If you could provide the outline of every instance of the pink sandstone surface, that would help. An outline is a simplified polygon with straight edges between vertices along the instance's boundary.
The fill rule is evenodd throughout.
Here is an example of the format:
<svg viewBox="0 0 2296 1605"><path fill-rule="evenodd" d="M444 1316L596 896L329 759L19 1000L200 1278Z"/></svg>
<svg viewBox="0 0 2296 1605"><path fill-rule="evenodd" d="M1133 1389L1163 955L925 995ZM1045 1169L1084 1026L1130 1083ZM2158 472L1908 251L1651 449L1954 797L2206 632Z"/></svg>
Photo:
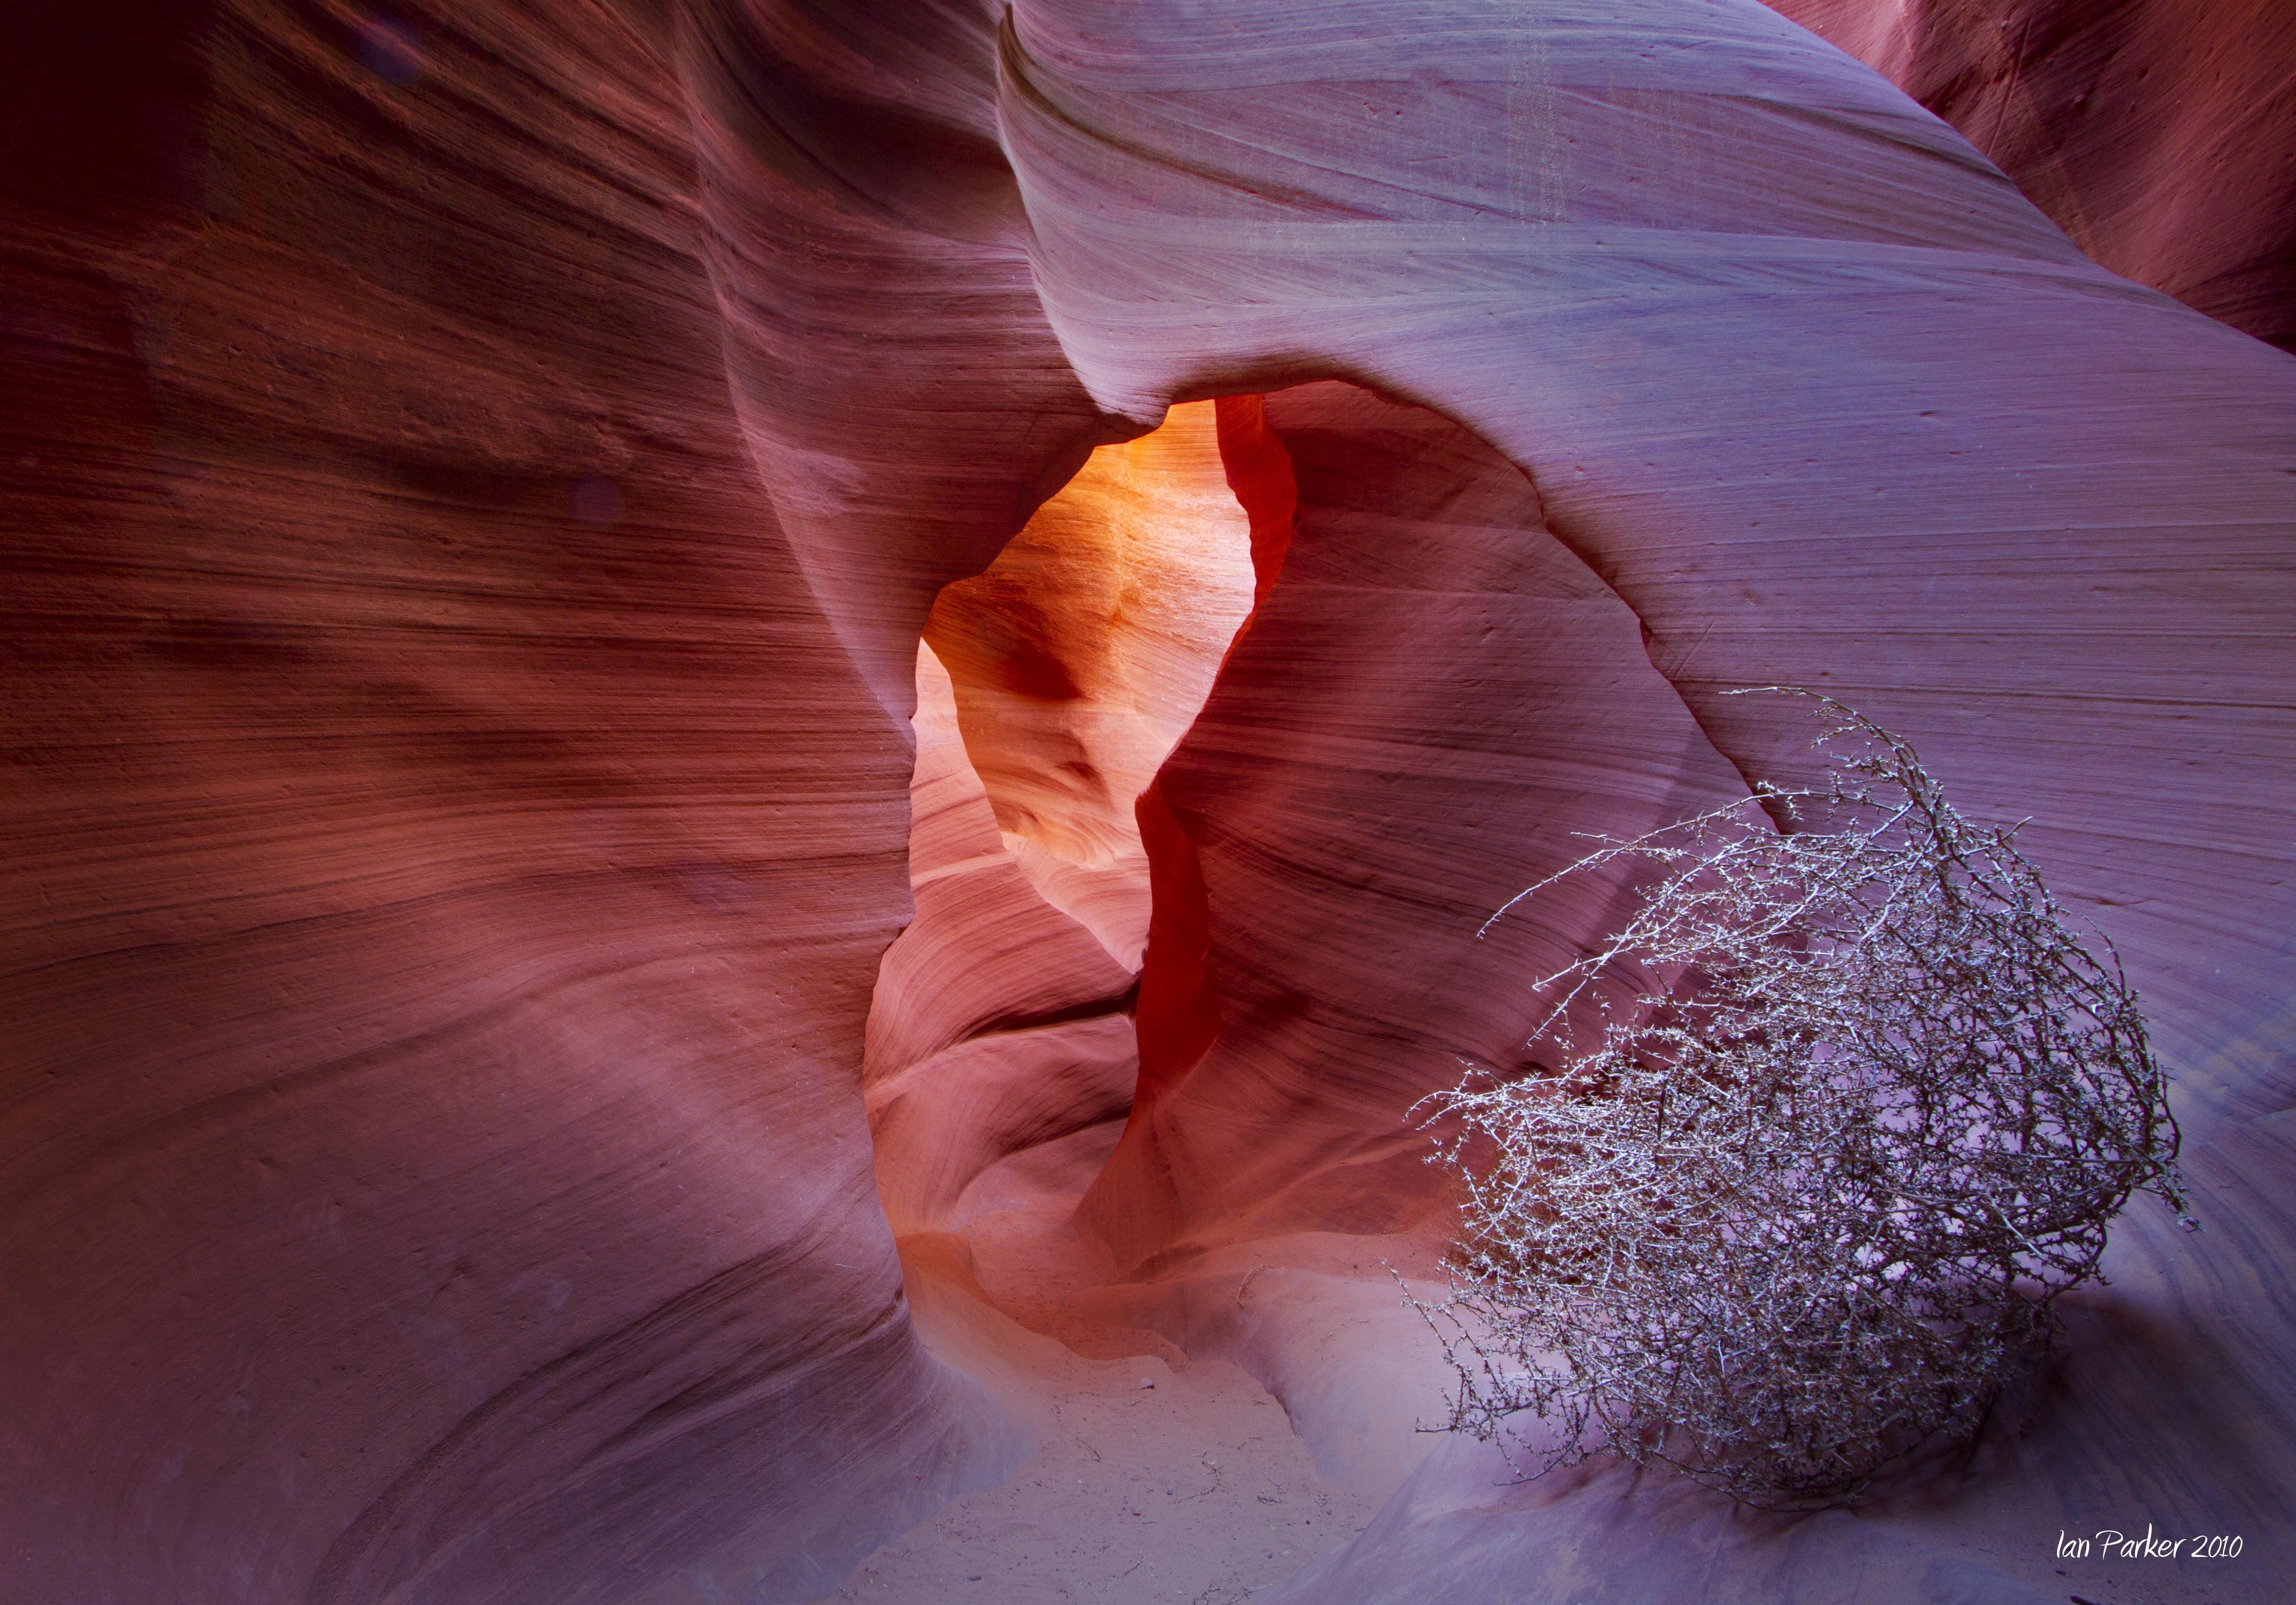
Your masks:
<svg viewBox="0 0 2296 1605"><path fill-rule="evenodd" d="M1753 0L491 0L370 12L332 0L36 4L9 22L0 468L8 579L0 924L0 1599L98 1605L466 1605L909 1599L2259 1601L2286 1596L2296 1369L2291 1342L2296 360L2239 329L2285 341L2288 98L2270 7L2008 7L2013 47L1948 8L1816 4L1805 19L1959 124ZM2202 1232L2135 1208L2056 1367L1952 1463L1922 1462L1864 1510L1784 1523L1611 1469L1510 1486L1480 1445L1420 1436L1442 1379L1386 1267L1428 1278L1446 1221L1411 1106L1470 1058L1512 1066L1543 973L1615 915L1615 887L1587 881L1473 939L1492 908L1610 832L1811 772L1803 717L1746 685L1818 686L1907 734L1969 811L2002 820L2128 963L2174 1078ZM2239 1561L2057 1561L2060 1530L2243 1533ZM2063 133L2054 98L2095 66L2096 134Z"/></svg>
<svg viewBox="0 0 2296 1605"><path fill-rule="evenodd" d="M2296 350L2296 26L2279 0L1771 0L1776 9L1875 68L1966 136L2094 260L2284 348Z"/></svg>

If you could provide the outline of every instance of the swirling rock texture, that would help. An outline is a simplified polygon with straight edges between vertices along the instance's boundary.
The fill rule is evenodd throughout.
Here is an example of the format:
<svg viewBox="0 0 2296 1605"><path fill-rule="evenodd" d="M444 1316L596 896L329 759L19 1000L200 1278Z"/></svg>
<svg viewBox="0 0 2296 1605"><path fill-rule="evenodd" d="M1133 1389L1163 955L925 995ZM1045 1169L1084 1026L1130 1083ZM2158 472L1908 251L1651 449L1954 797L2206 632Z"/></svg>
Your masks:
<svg viewBox="0 0 2296 1605"><path fill-rule="evenodd" d="M111 3L16 15L5 71L6 1018L0 1187L0 1551L12 1599L79 1601L773 1601L820 1594L885 1537L1027 1460L1053 1331L1083 1352L1239 1363L1280 1400L1323 1477L1387 1505L1274 1598L2277 1599L2290 1503L2290 887L2296 362L2093 262L1965 140L1874 73L1751 0L1237 1L498 1L371 14L325 0ZM1742 687L1822 686L1910 736L1969 810L1999 819L2119 947L2174 1074L2202 1232L2133 1211L2060 1369L1980 1447L1857 1515L1769 1524L1679 1485L1598 1471L1507 1489L1472 1444L1406 1449L1439 1402L1379 1262L1422 1273L1443 1225L1407 1110L1469 1055L1506 1064L1533 1005L1524 980L1611 913L1599 884L1473 936L1489 909L1582 844L1809 767L1803 717ZM2135 72L2197 85L2094 143L2056 134L2083 244L2120 269L2276 339L2276 172L2265 5L2180 31L2165 5L2104 8L2049 61L2112 41L2100 118ZM1197 411L1128 471L1226 533L1169 547L1137 635L1089 626L1144 519L1086 512L970 585L1099 447L1216 396L1221 509ZM2056 1561L2056 1533L2242 1532L2236 1563ZM1121 799L1217 666L1208 699L1121 830ZM2171 170L2240 151L2182 213ZM1126 1042L1144 866L1152 900Z"/></svg>
<svg viewBox="0 0 2296 1605"><path fill-rule="evenodd" d="M1251 522L1228 486L1212 403L1182 404L1148 437L1102 449L1026 526L983 575L944 589L926 625L925 641L948 667L965 749L1012 851L1046 897L1091 929L1119 962L1137 970L1150 921L1149 872L1134 805L1201 707L1224 654L1255 599Z"/></svg>
<svg viewBox="0 0 2296 1605"><path fill-rule="evenodd" d="M1021 1452L974 1390L919 1350L873 1185L857 1052L881 952L905 921L906 749L808 591L730 392L686 92L667 34L608 11L469 6L387 22L334 7L36 9L8 53L8 952L0 1458L8 1599L30 1601L615 1599L681 1568L783 1597L817 1593L877 1538Z"/></svg>
<svg viewBox="0 0 2296 1605"><path fill-rule="evenodd" d="M2296 27L2275 0L1772 0L1776 9L1873 66L1967 136L2095 261L2285 349L2296 349Z"/></svg>
<svg viewBox="0 0 2296 1605"><path fill-rule="evenodd" d="M1211 403L1176 406L1168 422L1137 442L1101 447L1069 485L1045 504L984 574L943 591L919 649L909 863L916 913L884 956L873 1001L864 1061L881 1187L897 1235L933 1229L990 1167L1126 1116L1137 1072L1130 1007L1150 922L1150 871L1133 807L1201 707L1253 591L1248 519L1225 483Z"/></svg>
<svg viewBox="0 0 2296 1605"><path fill-rule="evenodd" d="M1116 962L1086 929L1045 899L1007 850L985 790L964 755L949 676L928 647L920 655L917 769L912 792L911 872L917 913L883 958L865 1040L865 1072L879 1182L888 1218L898 1236L931 1229L944 1219L983 1172L1007 1158L1121 1118L1129 1109L1136 1065L1128 1017L1134 971Z"/></svg>

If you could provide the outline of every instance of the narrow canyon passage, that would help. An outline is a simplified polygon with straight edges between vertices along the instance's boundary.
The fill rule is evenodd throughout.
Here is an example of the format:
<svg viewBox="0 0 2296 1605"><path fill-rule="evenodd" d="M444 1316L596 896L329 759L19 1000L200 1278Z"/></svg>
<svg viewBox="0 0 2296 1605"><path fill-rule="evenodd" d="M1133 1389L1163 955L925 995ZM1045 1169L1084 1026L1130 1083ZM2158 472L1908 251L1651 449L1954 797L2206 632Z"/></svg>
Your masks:
<svg viewBox="0 0 2296 1605"><path fill-rule="evenodd" d="M929 1347L983 1380L1032 1438L1034 1455L1003 1484L965 1495L867 1559L835 1598L932 1604L978 1585L980 1598L1031 1605L1072 1601L1179 1599L1228 1605L1288 1576L1310 1555L1356 1535L1374 1510L1370 1497L1322 1480L1276 1400L1232 1361L1191 1360L1161 1334L1047 1314L1057 1294L1103 1279L1107 1256L1072 1217L1130 1115L1139 1063L1133 1014L1151 922L1151 872L1134 806L1197 714L1254 596L1250 520L1226 482L1211 402L1180 405L1147 437L1100 449L982 575L944 590L919 647L910 869L918 914L887 954L871 1014L865 1077L881 1197L900 1243L912 1305ZM1001 1282L1007 1301L1066 1340L1015 1323L980 1281L983 1260L1029 1268Z"/></svg>
<svg viewBox="0 0 2296 1605"><path fill-rule="evenodd" d="M910 866L917 914L886 954L870 1012L865 1081L879 1188L927 1346L988 1388L1039 1448L1018 1473L885 1545L849 1585L863 1597L931 1599L957 1577L1037 1598L1245 1597L1357 1529L1436 1443L1414 1427L1442 1412L1443 1373L1427 1331L1401 1304L1391 1270L1429 1284L1448 1227L1414 1105L1474 1062L1508 1066L1531 1005L1529 964L1567 954L1607 917L1603 880L1569 890L1486 944L1473 927L1516 889L1577 855L1578 831L1702 807L1740 785L1646 659L1630 612L1546 528L1538 492L1521 472L1448 420L1347 384L1180 405L1149 436L1099 451L983 574L943 591L919 650ZM1225 1456L1226 1479L1188 1495L1186 1563L1153 1537L1189 1468ZM1565 749L1576 765L1560 782L1535 783L1522 764ZM1391 933L1417 926L1416 958L1395 952ZM1161 1564L1155 1590L1119 1576Z"/></svg>
<svg viewBox="0 0 2296 1605"><path fill-rule="evenodd" d="M884 957L869 1018L864 1071L881 1194L897 1239L961 1229L969 1219L1021 1206L1066 1162L1092 1175L1130 1110L1136 1061L1131 1012L1151 924L1150 872L1134 804L1193 720L1251 602L1248 521L1225 483L1210 402L1178 407L1158 430L1127 445L1105 446L1034 518L985 574L944 591L918 650L910 867L917 914Z"/></svg>

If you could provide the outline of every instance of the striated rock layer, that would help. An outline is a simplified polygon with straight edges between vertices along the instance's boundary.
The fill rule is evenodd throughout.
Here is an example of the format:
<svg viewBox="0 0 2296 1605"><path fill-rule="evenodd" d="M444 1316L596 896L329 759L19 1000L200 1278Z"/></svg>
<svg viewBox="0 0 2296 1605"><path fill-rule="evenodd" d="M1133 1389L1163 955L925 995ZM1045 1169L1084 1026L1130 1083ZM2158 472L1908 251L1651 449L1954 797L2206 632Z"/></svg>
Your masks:
<svg viewBox="0 0 2296 1605"><path fill-rule="evenodd" d="M1460 1078L1462 1061L1512 1071L1539 1004L1527 980L1562 967L1604 920L1615 887L1588 876L1478 941L1481 917L1588 850L1587 833L1635 831L1745 793L1644 654L1634 614L1547 529L1538 491L1521 472L1454 423L1349 386L1322 383L1269 396L1228 431L1240 454L1283 453L1294 497L1283 565L1224 667L1211 699L1155 783L1165 831L1151 843L1201 880L1207 924L1204 962L1160 987L1172 956L1152 938L1140 1003L1144 1074L1131 1131L1093 1190L1086 1210L1121 1262L1174 1265L1219 1240L1306 1229L1379 1232L1430 1208L1434 1181L1414 1104ZM1220 1027L1198 1057L1155 1057L1158 1007L1213 1011Z"/></svg>
<svg viewBox="0 0 2296 1605"><path fill-rule="evenodd" d="M350 8L228 0L209 6L38 7L11 24L0 520L9 562L0 1187L0 1555L28 1600L340 1604L803 1599L882 1539L1027 1454L990 1313L931 1353L909 1317L895 1229L922 1298L1238 1359L1277 1395L1328 1476L1398 1493L1362 1537L1293 1580L1291 1598L2045 1598L2133 1580L2055 1572L2049 1535L2110 1526L2245 1534L2242 1562L2144 1577L2163 1598L2276 1599L2288 1575L2290 1042L2296 361L2088 260L1964 139L1870 70L1751 0L1356 0L1349 4L768 0ZM2012 820L2056 887L2113 940L2157 1022L2205 1230L2132 1214L2046 1396L1874 1512L1773 1529L1682 1486L1599 1474L1507 1491L1466 1445L1410 1467L1408 1422L1439 1409L1379 1262L1422 1270L1441 1231L1407 1110L1464 1054L1504 1062L1530 1010L1521 984L1608 915L1587 888L1472 938L1499 900L1609 831L1809 766L1802 716L1740 687L1817 685L1907 734L1969 810ZM1208 397L1254 608L1232 554L1218 606L1175 584L1144 599L1138 638L1091 627L1094 566L1021 544L1029 583L956 593L1101 446ZM1133 807L1152 905L1126 1060L1138 868L1119 803L1223 651L1202 714ZM1216 496L1198 411L1184 453L1135 462L1141 495ZM1037 756L1068 741L1105 784L1047 787ZM1060 865L1131 876L1128 926ZM922 630L951 676L913 730ZM1066 572L1027 631L977 631Z"/></svg>
<svg viewBox="0 0 2296 1605"><path fill-rule="evenodd" d="M1253 526L1227 484L1213 404L1179 405L1153 432L1128 445L1103 446L979 577L945 588L926 623L925 640L948 669L966 750L1013 854L1044 897L1089 927L1121 964L1137 970L1149 921L1148 870L1134 804L1201 708L1222 658L1251 605L1254 589Z"/></svg>
<svg viewBox="0 0 2296 1605"><path fill-rule="evenodd" d="M730 392L680 31L600 8L465 4L375 24L342 7L38 6L10 20L5 267L5 659L0 1195L0 1516L8 1599L72 1602L622 1601L666 1574L714 1578L736 1597L804 1597L950 1493L1002 1473L1019 1449L973 1390L919 1349L872 1183L858 1051L880 953L906 920L906 747L813 599Z"/></svg>
<svg viewBox="0 0 2296 1605"><path fill-rule="evenodd" d="M2296 349L2296 29L2279 0L1770 0L1776 9L1875 68L1964 134L2098 263L2285 349Z"/></svg>
<svg viewBox="0 0 2296 1605"><path fill-rule="evenodd" d="M1250 597L1250 528L1222 473L1212 404L1177 406L1167 422L1136 442L1099 448L1075 479L1043 506L986 573L943 591L919 649L909 863L916 915L885 954L873 998L864 1064L881 1194L897 1236L939 1229L991 1167L1123 1118L1130 1110L1137 1067L1132 1004L1151 921L1150 867L1133 807L1199 708Z"/></svg>
<svg viewBox="0 0 2296 1605"><path fill-rule="evenodd" d="M2140 1508L2164 1524L2273 1532L2288 1490L2259 1457L2284 1427L2292 1382L2271 1298L2289 1244L2286 1185L2288 884L2269 818L2291 758L2290 656L2271 619L2286 604L2296 373L2285 357L2091 266L1950 130L1753 5L1555 5L1506 12L1398 10L1396 35L1374 40L1285 9L1244 7L1201 21L1084 4L1020 6L1005 42L1006 136L1029 206L1046 306L1087 385L1112 410L1204 387L1342 373L1447 413L1530 475L1552 528L1639 618L1649 659L1741 774L1808 775L1801 715L1731 689L1784 682L1826 688L1910 736L1968 807L1994 818L2034 817L2024 840L2062 892L2097 914L2152 1009L2217 1229L2187 1238L2143 1213L2124 1224L2116 1277L2040 1425L1952 1519L1985 1539L1983 1576L1903 1564L1952 1524L1814 1527L1783 1550L1751 1539L1696 1544L1707 1586L1740 1592L1870 1569L1889 1598L2054 1584L2038 1534ZM1650 1578L1590 1560L1676 1519L1603 1489L1508 1519L1488 1519L1488 1469L1452 1462L1310 1591L1330 1599L1417 1598L1447 1582L1646 1598ZM1130 1251L1188 1245L1186 1203L1265 1151L1269 1126L1217 1118L1160 1139L1115 1218ZM2289 1560L2277 1551L2192 1588L2268 1591ZM1423 817L1390 805L1354 826L1365 846ZM1324 1078L1299 1063L1286 1085L1318 1108ZM1095 204L1111 190L1148 198L1136 211Z"/></svg>

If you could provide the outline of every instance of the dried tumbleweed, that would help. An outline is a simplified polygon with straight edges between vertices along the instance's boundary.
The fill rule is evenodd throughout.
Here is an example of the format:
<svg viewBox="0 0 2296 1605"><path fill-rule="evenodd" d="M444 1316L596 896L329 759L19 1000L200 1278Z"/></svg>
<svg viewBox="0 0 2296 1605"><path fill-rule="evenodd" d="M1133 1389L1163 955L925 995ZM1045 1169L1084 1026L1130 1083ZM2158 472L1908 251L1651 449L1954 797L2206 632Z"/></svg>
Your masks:
<svg viewBox="0 0 2296 1605"><path fill-rule="evenodd" d="M1596 851L1564 874L1628 860L1645 880L1638 909L1610 942L1545 984L1556 1000L1538 1034L1561 1068L1505 1083L1479 1074L1434 1101L1459 1127L1436 1157L1457 1174L1466 1228L1445 1302L1425 1306L1461 1379L1449 1426L1508 1445L1510 1416L1536 1411L1561 1444L1526 1476L1608 1450L1639 1463L1660 1459L1750 1504L1792 1509L1848 1503L1890 1461L1923 1441L1972 1433L1988 1401L2054 1338L2054 1298L2099 1275L2107 1223L2140 1188L2182 1206L2174 1166L2178 1137L2141 1015L2116 962L2099 963L2076 939L2009 830L1979 828L1952 811L1908 744L1828 700L1836 725L1825 740L1849 744L1823 790L1778 790ZM1641 992L1631 1009L1603 1010L1600 1041L1578 1048L1563 1020L1599 978Z"/></svg>

